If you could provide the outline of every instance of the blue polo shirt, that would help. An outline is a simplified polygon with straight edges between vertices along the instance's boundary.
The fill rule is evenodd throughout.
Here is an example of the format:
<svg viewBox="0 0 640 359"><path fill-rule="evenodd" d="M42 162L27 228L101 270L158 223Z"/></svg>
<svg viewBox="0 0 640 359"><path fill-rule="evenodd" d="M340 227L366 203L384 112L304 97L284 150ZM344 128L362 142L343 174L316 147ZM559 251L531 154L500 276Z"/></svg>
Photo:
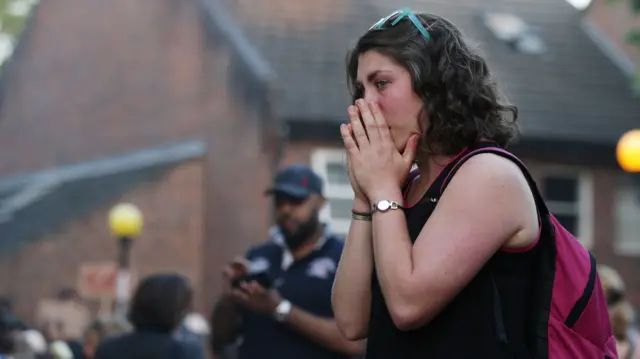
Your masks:
<svg viewBox="0 0 640 359"><path fill-rule="evenodd" d="M295 306L315 315L328 318L334 318L331 303L331 292L335 274L343 246L343 240L326 231L315 249L307 256L295 261L276 233L269 242L250 249L245 257L251 261L250 272L267 272L282 297L288 300ZM245 309L242 313L242 337L239 349L239 359L259 359L263 358L286 359L347 359L349 356L331 351L269 316L265 316Z"/></svg>

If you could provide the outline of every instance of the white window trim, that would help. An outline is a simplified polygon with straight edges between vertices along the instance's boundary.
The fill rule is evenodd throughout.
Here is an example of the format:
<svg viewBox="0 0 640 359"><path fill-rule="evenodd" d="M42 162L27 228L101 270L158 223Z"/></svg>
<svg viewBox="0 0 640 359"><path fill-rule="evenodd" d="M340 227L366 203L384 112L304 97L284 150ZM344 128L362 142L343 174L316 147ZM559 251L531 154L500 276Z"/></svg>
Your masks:
<svg viewBox="0 0 640 359"><path fill-rule="evenodd" d="M594 186L593 173L589 170L582 167L560 166L552 166L544 169L539 178L543 180L547 177L562 177L574 179L577 178L578 182L578 195L577 208L565 202L556 202L545 199L548 209L554 214L577 214L578 220L578 235L576 236L587 249L593 248L594 236Z"/></svg>
<svg viewBox="0 0 640 359"><path fill-rule="evenodd" d="M316 150L312 153L311 160L311 166L316 173L324 180L324 195L329 201L331 198L350 199L354 199L354 193L350 185L339 185L329 183L327 167L328 163L335 163L346 164L346 154L344 150L336 148L321 148ZM320 220L331 225L331 229L335 232L340 234L347 235L351 221L350 219L340 219L332 218L329 204L327 203L320 212Z"/></svg>
<svg viewBox="0 0 640 359"><path fill-rule="evenodd" d="M614 227L613 246L613 250L616 255L625 256L640 256L640 242L637 238L631 239L626 239L622 240L618 235L617 218L614 216L617 216L617 204L613 203L614 210L612 212L614 217L613 220ZM617 196L618 187L616 187L613 199L616 200ZM632 189L633 196L639 194L635 191L640 191ZM630 180L628 184L632 186L634 185ZM622 185L618 182L617 186Z"/></svg>
<svg viewBox="0 0 640 359"><path fill-rule="evenodd" d="M565 203L556 203L547 200L547 206L554 209L553 213L561 214L566 213L577 213L578 220L579 241L587 248L592 248L594 240L594 184L593 175L590 170L580 167L554 166L545 169L541 178L548 177L559 177L578 178L578 196L577 209ZM314 170L325 181L325 195L328 199L335 198L352 199L354 195L351 185L335 185L328 182L327 164L332 162L346 164L346 155L344 150L336 148L320 148L313 152L311 158L311 165ZM330 207L325 204L320 213L320 219L331 224L333 230L342 234L347 234L351 220L331 218ZM640 254L640 243L636 249Z"/></svg>

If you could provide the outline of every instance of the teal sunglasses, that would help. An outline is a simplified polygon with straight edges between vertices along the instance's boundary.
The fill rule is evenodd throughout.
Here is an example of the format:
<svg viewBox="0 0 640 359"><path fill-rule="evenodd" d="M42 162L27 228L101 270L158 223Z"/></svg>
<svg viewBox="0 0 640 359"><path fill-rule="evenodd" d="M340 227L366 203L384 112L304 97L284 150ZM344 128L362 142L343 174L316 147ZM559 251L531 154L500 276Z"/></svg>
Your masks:
<svg viewBox="0 0 640 359"><path fill-rule="evenodd" d="M388 25L392 27L398 24L405 17L409 19L412 23L424 37L424 38L431 41L431 36L420 20L410 8L406 7L395 11L389 15L381 19L372 26L371 26L370 30L375 29L381 29L394 17L393 21Z"/></svg>

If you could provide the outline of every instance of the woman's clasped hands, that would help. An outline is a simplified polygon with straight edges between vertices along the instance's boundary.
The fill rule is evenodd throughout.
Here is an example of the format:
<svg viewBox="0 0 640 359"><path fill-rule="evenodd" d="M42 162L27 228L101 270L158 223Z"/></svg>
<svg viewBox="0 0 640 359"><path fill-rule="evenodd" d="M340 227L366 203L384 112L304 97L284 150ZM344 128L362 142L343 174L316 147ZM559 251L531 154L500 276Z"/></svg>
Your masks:
<svg viewBox="0 0 640 359"><path fill-rule="evenodd" d="M398 191L404 184L415 158L419 135L411 135L408 140L402 153L398 151L391 136L390 129L377 103L358 99L355 106L348 106L349 124L342 124L340 128L341 134L347 153L350 180L357 199L372 203L386 198L380 197L392 191Z"/></svg>

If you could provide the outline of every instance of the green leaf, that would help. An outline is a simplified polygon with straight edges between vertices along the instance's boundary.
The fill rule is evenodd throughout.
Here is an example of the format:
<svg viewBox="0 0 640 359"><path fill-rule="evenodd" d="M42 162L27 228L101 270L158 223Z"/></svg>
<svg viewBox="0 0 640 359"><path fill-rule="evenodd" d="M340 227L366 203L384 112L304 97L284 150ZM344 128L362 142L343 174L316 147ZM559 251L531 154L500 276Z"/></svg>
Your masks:
<svg viewBox="0 0 640 359"><path fill-rule="evenodd" d="M629 31L626 36L626 41L630 44L634 46L640 46L640 28L636 28L629 30Z"/></svg>
<svg viewBox="0 0 640 359"><path fill-rule="evenodd" d="M632 11L636 13L640 13L640 0L630 0Z"/></svg>

